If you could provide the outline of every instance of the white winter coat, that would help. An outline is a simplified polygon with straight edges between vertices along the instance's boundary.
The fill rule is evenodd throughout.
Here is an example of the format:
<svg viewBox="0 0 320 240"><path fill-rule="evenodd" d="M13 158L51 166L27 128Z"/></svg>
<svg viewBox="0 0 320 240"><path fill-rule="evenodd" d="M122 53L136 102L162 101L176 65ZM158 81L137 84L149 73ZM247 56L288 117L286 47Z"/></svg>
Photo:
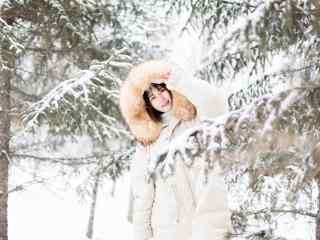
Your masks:
<svg viewBox="0 0 320 240"><path fill-rule="evenodd" d="M210 172L208 182L205 183L201 169L205 165L202 161L195 162L191 168L186 167L182 161L178 160L176 163L174 175L166 179L156 176L155 180L148 181L148 165L151 156L168 144L176 137L183 133L187 129L199 123L199 117L191 121L184 121L176 119L172 117L168 124L163 126L160 136L157 141L148 146L137 145L135 154L131 164L131 168L133 201L133 240L146 240L150 239L159 240L222 240L224 236L231 228L226 185L222 176L219 175L219 170L217 169ZM193 87L189 87L184 84L182 88L177 85L174 88L190 99L196 106L200 116L213 117L225 112L226 108L217 94L210 97L209 104L205 104L205 98L206 94L201 94L205 91L209 91L211 87L205 89L201 85L200 92L198 83L188 81Z"/></svg>

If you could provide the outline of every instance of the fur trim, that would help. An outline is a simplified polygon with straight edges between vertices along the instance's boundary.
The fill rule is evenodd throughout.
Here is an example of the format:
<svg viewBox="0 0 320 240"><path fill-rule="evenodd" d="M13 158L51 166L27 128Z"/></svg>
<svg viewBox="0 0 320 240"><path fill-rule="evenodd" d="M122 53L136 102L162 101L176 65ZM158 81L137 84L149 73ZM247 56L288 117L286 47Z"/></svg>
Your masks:
<svg viewBox="0 0 320 240"><path fill-rule="evenodd" d="M143 93L147 90L151 83L160 83L168 81L172 68L167 62L153 60L139 65L133 68L130 72L127 79L123 84L120 91L120 107L122 114L128 125L132 133L138 141L146 145L152 143L158 139L162 128L162 123L153 121L146 111L145 104L143 97ZM197 112L195 106L184 96L176 91L171 90L173 99L172 113L175 118L186 121L190 120L196 117Z"/></svg>

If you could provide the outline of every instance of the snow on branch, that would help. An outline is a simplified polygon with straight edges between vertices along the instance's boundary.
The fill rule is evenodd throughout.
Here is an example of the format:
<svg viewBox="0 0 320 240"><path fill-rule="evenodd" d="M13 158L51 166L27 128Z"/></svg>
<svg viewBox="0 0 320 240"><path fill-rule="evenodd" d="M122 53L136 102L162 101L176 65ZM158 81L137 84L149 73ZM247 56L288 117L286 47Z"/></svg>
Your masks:
<svg viewBox="0 0 320 240"><path fill-rule="evenodd" d="M302 174L303 179L315 167L319 168L318 164L309 165L305 158L320 139L319 125L320 115L319 105L320 87L316 88L300 88L287 90L276 95L262 97L243 109L229 113L221 118L203 121L196 127L188 130L174 141L168 148L154 157L150 164L149 170L152 175L155 171L160 171L163 177L171 175L174 171L176 161L181 160L188 166L192 166L195 161L203 161L203 173L208 173L218 163L226 172L234 166L246 166L252 169L257 176L262 175L273 176L277 174L293 171L297 174Z"/></svg>
<svg viewBox="0 0 320 240"><path fill-rule="evenodd" d="M0 16L0 42L8 49L1 49L0 60L0 69L4 70L5 69L9 70L7 64L8 64L4 58L3 57L4 52L8 52L5 54L10 54L12 55L20 53L24 48L24 47L19 41L14 34L14 29L12 26L8 25L6 21L2 18Z"/></svg>
<svg viewBox="0 0 320 240"><path fill-rule="evenodd" d="M316 218L317 216L317 214L315 213L309 212L302 209L266 209L260 209L262 210L253 211L249 211L243 212L244 214L249 215L254 215L270 213L283 214L291 214L296 215L307 216L312 218Z"/></svg>
<svg viewBox="0 0 320 240"><path fill-rule="evenodd" d="M7 24L5 20L3 20L0 16L0 22L1 30L0 28L1 39L2 41L5 40L9 41L11 45L9 49L10 50L14 49L20 51L18 50L22 50L24 48L22 44L18 42L16 38L14 36L11 31L12 27L11 27Z"/></svg>
<svg viewBox="0 0 320 240"><path fill-rule="evenodd" d="M74 21L73 17L72 12L70 12L68 8L67 8L59 1L49 1L48 3L52 10L56 12L58 23L65 28L69 30L72 34L77 36L86 41L88 41L90 36L86 36L87 32L84 32L81 28L81 24L80 26L78 21ZM88 24L90 19L90 14L87 12L91 11L94 12L95 10L99 12L99 8L91 1L71 1L70 6L74 5L73 9L77 9L75 8L75 4L80 11L80 12L76 14L84 15L83 18L86 18L84 22L86 24Z"/></svg>
<svg viewBox="0 0 320 240"><path fill-rule="evenodd" d="M105 137L111 137L115 135L128 135L127 131L119 123L118 117L119 113L118 106L119 85L121 82L116 75L111 72L110 66L120 68L127 67L129 64L121 63L117 63L117 59L111 58L104 62L96 62L87 70L82 70L74 77L62 82L39 101L31 105L27 111L23 114L23 119L26 124L26 129L32 129L39 125L45 119L51 128L60 133L65 131L80 134L86 132L101 139Z"/></svg>
<svg viewBox="0 0 320 240"><path fill-rule="evenodd" d="M289 67L300 67L299 62L309 66L309 62L319 63L319 54L317 50L319 47L319 28L318 24L319 20L318 8L313 1L309 0L303 1L290 1L274 0L268 1L264 0L262 1L255 1L256 6L248 10L240 11L234 20L224 20L225 17L234 18L232 11L226 7L222 7L216 14L223 14L220 12L225 12L222 18L217 18L216 23L208 26L205 23L204 27L213 28L208 35L210 47L207 54L204 58L202 69L204 76L211 81L221 81L227 79L234 79L238 73L241 79L245 71L249 71L249 77L279 63L272 62L280 52L284 52L293 63ZM204 12L216 18L213 13L208 10ZM299 65L294 66L294 63ZM285 64L281 63L280 66Z"/></svg>
<svg viewBox="0 0 320 240"><path fill-rule="evenodd" d="M249 36L247 34L249 29L256 29L257 25L264 20L268 11L272 5L272 3L278 0L272 0L270 1L266 1L255 8L257 9L247 16L245 15L241 16L231 25L227 29L227 33L224 33L223 38L214 44L214 47L209 50L207 62L212 62L212 59L220 59L230 54L233 54L237 52L242 52L249 47L247 41ZM234 39L237 39L237 41L243 41L239 44L234 44Z"/></svg>
<svg viewBox="0 0 320 240"><path fill-rule="evenodd" d="M86 70L79 73L80 76L67 80L63 82L57 86L52 90L43 98L39 101L33 104L28 112L25 116L25 120L29 119L27 126L32 127L39 124L38 120L40 115L44 115L46 111L50 108L58 108L60 100L61 101L69 102L64 98L68 93L76 98L83 96L85 103L89 103L88 95L89 89L88 90L89 85L93 85L92 80L95 76L94 72Z"/></svg>

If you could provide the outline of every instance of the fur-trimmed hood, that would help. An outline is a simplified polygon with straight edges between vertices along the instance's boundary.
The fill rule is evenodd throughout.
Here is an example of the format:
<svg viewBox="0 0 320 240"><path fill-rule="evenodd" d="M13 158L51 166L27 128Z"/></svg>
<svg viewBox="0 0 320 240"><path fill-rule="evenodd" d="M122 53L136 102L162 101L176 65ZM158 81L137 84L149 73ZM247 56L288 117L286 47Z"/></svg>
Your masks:
<svg viewBox="0 0 320 240"><path fill-rule="evenodd" d="M171 74L174 70L174 66L165 61L153 60L154 61L149 61L136 66L130 71L126 80L123 84L120 91L120 108L124 118L129 126L130 130L137 140L145 145L150 144L156 141L160 135L161 130L163 126L163 122L157 122L153 121L147 112L144 101L143 94L149 87L153 83L165 83L170 81ZM180 93L174 90L170 90L172 93L173 101L172 112L173 116L179 120L187 121L195 118L197 114L197 110L193 103Z"/></svg>

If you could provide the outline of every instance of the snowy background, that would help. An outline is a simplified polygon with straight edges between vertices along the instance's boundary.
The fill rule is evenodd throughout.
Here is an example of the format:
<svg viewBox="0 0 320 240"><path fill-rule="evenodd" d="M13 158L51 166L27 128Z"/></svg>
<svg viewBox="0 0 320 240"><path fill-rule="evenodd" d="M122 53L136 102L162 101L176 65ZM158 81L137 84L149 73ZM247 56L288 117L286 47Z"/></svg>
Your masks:
<svg viewBox="0 0 320 240"><path fill-rule="evenodd" d="M9 235L10 239L15 240L28 239L41 240L45 239L50 240L81 240L86 239L85 236L88 222L89 210L89 203L81 201L74 191L63 191L59 188L64 188L56 182L53 186L34 186L29 188L25 191L15 193L10 197L9 210ZM94 239L108 239L131 240L131 224L127 221L127 217L129 178L122 178L118 180L114 196L111 196L111 190L112 186L105 186L99 195L96 211L96 218Z"/></svg>
<svg viewBox="0 0 320 240"><path fill-rule="evenodd" d="M10 131L0 132L0 138L10 139L10 147L2 146L1 160L9 160L8 232L10 240L35 239L85 240L95 188L98 182L93 239L116 239L131 240L131 225L127 222L128 198L130 184L128 167L134 144L118 108L119 87L133 65L154 58L166 58L184 68L184 74L208 81L230 100L230 110L244 110L241 120L256 118L249 111L257 106L251 102L266 95L269 100L263 112L271 112L262 130L269 130L277 127L278 121L298 96L272 99L279 92L297 87L306 90L319 89L320 37L320 3L312 0L283 1L273 0L160 1L118 0L38 0L2 0L0 20L0 78L0 89L7 94L0 94L0 109L8 114L11 126ZM272 176L255 176L252 183L251 175L241 173L243 169L256 170L256 166L240 165L238 169L229 169L231 174L230 207L243 213L247 210L256 211L276 207L287 210L301 209L313 216L320 213L318 207L320 187L315 182L320 163L308 162L306 156L319 139L319 95L315 94L314 103L309 102L301 109L292 109L295 114L303 111L302 122L314 121L310 129L302 129L295 119L282 119L290 128L290 132L306 133L303 144L285 150L290 156L285 162L283 171ZM315 240L315 217L309 217L304 214L280 214L268 212L257 217L247 216L243 230L247 232L268 231L267 236L257 236L251 240ZM0 191L6 187L6 179L0 179ZM10 96L11 106L4 105L6 96ZM260 159L255 159L257 165L265 163ZM312 142L306 137L314 133ZM0 122L4 123L4 116L0 115ZM314 178L308 179L309 171ZM6 176L0 171L0 177ZM272 163L272 158L265 162Z"/></svg>

